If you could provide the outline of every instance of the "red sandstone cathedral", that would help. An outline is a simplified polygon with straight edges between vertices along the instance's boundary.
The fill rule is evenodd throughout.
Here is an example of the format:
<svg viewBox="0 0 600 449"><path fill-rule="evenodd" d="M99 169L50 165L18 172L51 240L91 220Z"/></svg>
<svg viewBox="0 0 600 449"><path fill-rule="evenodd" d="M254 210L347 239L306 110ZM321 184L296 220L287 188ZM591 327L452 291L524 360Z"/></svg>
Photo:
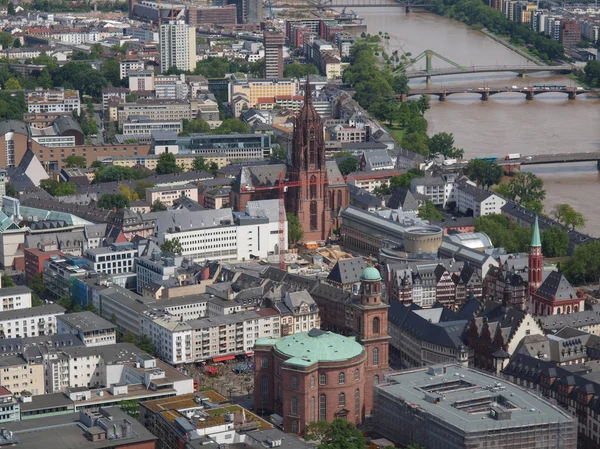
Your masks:
<svg viewBox="0 0 600 449"><path fill-rule="evenodd" d="M231 198L232 207L237 211L244 211L248 201L277 198L279 194L279 181L280 173L284 176L286 188L285 193L286 211L298 216L304 232L304 241L325 241L331 236L333 228L338 225L337 221L340 211L349 204L349 191L335 161L325 161L325 141L322 121L312 103L312 94L309 80L307 79L304 97L304 105L295 120L292 149L287 164L270 164L243 167L238 177L232 187Z"/></svg>

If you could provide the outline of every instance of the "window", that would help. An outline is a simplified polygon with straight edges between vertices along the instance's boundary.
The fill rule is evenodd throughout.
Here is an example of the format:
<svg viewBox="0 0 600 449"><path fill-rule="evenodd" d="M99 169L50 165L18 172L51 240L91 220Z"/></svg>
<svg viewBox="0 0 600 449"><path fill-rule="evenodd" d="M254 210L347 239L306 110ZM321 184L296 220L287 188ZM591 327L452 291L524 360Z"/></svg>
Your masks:
<svg viewBox="0 0 600 449"><path fill-rule="evenodd" d="M377 317L376 316L373 320L373 333L378 334L380 333L380 319Z"/></svg>
<svg viewBox="0 0 600 449"><path fill-rule="evenodd" d="M268 368L269 364L269 362L268 358L264 357L262 357L261 360L261 368Z"/></svg>
<svg viewBox="0 0 600 449"><path fill-rule="evenodd" d="M297 397L292 397L291 400L291 413L296 414L298 413L298 402Z"/></svg>
<svg viewBox="0 0 600 449"><path fill-rule="evenodd" d="M310 381L310 387L313 388L314 388L315 384L315 380L314 376L311 376Z"/></svg>
<svg viewBox="0 0 600 449"><path fill-rule="evenodd" d="M310 400L310 420L311 422L315 422L315 398L313 395Z"/></svg>
<svg viewBox="0 0 600 449"><path fill-rule="evenodd" d="M373 380L373 384L376 385L380 384L379 383L379 379L380 380L378 375L375 375Z"/></svg>
<svg viewBox="0 0 600 449"><path fill-rule="evenodd" d="M345 384L345 374L344 372L340 372L339 377L339 384Z"/></svg>
<svg viewBox="0 0 600 449"><path fill-rule="evenodd" d="M341 407L345 406L345 393L340 393L339 396L339 406Z"/></svg>
<svg viewBox="0 0 600 449"><path fill-rule="evenodd" d="M297 376L292 376L291 381L291 388L293 389L297 389L298 387L298 380Z"/></svg>
<svg viewBox="0 0 600 449"><path fill-rule="evenodd" d="M323 373L319 375L319 384L322 385L326 385L327 383L327 377L325 373Z"/></svg>
<svg viewBox="0 0 600 449"><path fill-rule="evenodd" d="M360 390L358 389L356 389L355 396L355 416L358 418L360 415Z"/></svg>
<svg viewBox="0 0 600 449"><path fill-rule="evenodd" d="M324 422L327 418L326 411L326 396L325 394L321 394L319 398L319 420Z"/></svg>
<svg viewBox="0 0 600 449"><path fill-rule="evenodd" d="M355 381L358 381L359 379L359 371L358 367L355 371Z"/></svg>
<svg viewBox="0 0 600 449"><path fill-rule="evenodd" d="M268 377L263 375L262 380L261 387L262 403L264 404L268 402Z"/></svg>
<svg viewBox="0 0 600 449"><path fill-rule="evenodd" d="M374 348L373 351L373 366L378 366L379 364L379 348Z"/></svg>

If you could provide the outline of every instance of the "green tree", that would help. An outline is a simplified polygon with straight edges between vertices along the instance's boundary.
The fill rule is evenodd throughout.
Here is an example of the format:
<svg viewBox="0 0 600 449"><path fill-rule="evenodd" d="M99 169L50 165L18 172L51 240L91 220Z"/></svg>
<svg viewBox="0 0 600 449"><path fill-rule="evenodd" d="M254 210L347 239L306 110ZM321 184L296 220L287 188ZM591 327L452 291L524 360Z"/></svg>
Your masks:
<svg viewBox="0 0 600 449"><path fill-rule="evenodd" d="M163 244L160 247L161 251L173 254L180 255L182 254L183 250L182 244L181 243L179 239L175 238L176 239L165 240Z"/></svg>
<svg viewBox="0 0 600 449"><path fill-rule="evenodd" d="M9 33L4 32L0 33L0 44L4 50L5 49L12 47L14 40L11 34Z"/></svg>
<svg viewBox="0 0 600 449"><path fill-rule="evenodd" d="M161 153L156 168L156 173L160 175L165 174L175 173L179 173L183 171L181 167L177 165L175 155L171 153Z"/></svg>
<svg viewBox="0 0 600 449"><path fill-rule="evenodd" d="M361 431L355 427L352 423L342 418L336 418L331 423L329 428L324 435L319 446L319 449L365 449L366 445L365 438Z"/></svg>
<svg viewBox="0 0 600 449"><path fill-rule="evenodd" d="M139 199L140 198L145 198L145 190L146 188L150 188L155 186L155 184L149 181L141 180L142 181L137 181L135 184L134 189Z"/></svg>
<svg viewBox="0 0 600 449"><path fill-rule="evenodd" d="M405 149L425 156L429 155L428 137L426 134L419 132L413 132L405 134L402 138L401 143L401 147Z"/></svg>
<svg viewBox="0 0 600 449"><path fill-rule="evenodd" d="M338 167L342 175L347 175L354 172L358 171L359 165L359 163L357 159L353 157L349 157L345 159L340 163L339 163Z"/></svg>
<svg viewBox="0 0 600 449"><path fill-rule="evenodd" d="M592 283L596 283L600 277L600 240L596 240L576 247L572 255L568 260L561 264L561 270L570 282L574 284Z"/></svg>
<svg viewBox="0 0 600 449"><path fill-rule="evenodd" d="M213 174L214 176L219 170L219 168L217 163L213 161L213 163L212 161L209 168L209 172Z"/></svg>
<svg viewBox="0 0 600 449"><path fill-rule="evenodd" d="M144 197L140 197L135 189L130 188L128 184L122 183L123 184L119 184L117 188L120 194L124 196L131 202L136 201Z"/></svg>
<svg viewBox="0 0 600 449"><path fill-rule="evenodd" d="M476 219L476 231L486 233L490 238L494 247L501 247L510 253L524 252L528 250L532 235L532 228L520 228L516 223L509 221L506 216L493 214L491 215L481 216Z"/></svg>
<svg viewBox="0 0 600 449"><path fill-rule="evenodd" d="M331 425L328 421L320 420L322 421L317 421L307 424L305 439L308 441L313 441L315 440L320 441L325 437L329 430Z"/></svg>
<svg viewBox="0 0 600 449"><path fill-rule="evenodd" d="M426 200L418 209L418 216L425 220L439 220L443 219L443 215L440 212L430 200Z"/></svg>
<svg viewBox="0 0 600 449"><path fill-rule="evenodd" d="M7 90L21 90L22 88L18 80L13 77L9 79L5 82L4 87Z"/></svg>
<svg viewBox="0 0 600 449"><path fill-rule="evenodd" d="M93 313L98 314L98 310L95 306L91 301L88 301L84 310L89 311Z"/></svg>
<svg viewBox="0 0 600 449"><path fill-rule="evenodd" d="M600 60L591 60L586 63L584 70L584 79L586 83L593 87L600 87Z"/></svg>
<svg viewBox="0 0 600 449"><path fill-rule="evenodd" d="M93 59L99 59L104 53L104 47L98 42L93 44L90 48L90 58Z"/></svg>
<svg viewBox="0 0 600 449"><path fill-rule="evenodd" d="M301 241L304 236L304 232L298 216L292 213L288 212L286 216L288 224L288 244L295 244Z"/></svg>
<svg viewBox="0 0 600 449"><path fill-rule="evenodd" d="M193 164L193 170L198 172L203 171L207 171L208 167L205 160L203 156L199 156L194 159Z"/></svg>
<svg viewBox="0 0 600 449"><path fill-rule="evenodd" d="M557 204L551 214L558 222L572 229L576 229L584 227L586 222L584 215L579 212L575 210L568 204Z"/></svg>
<svg viewBox="0 0 600 449"><path fill-rule="evenodd" d="M59 182L53 179L45 179L40 181L40 187L46 191L53 196L65 196L72 195L76 194L76 184L69 182Z"/></svg>
<svg viewBox="0 0 600 449"><path fill-rule="evenodd" d="M141 334L136 340L136 346L143 351L151 355L155 355L155 348L151 339L148 335L144 334Z"/></svg>
<svg viewBox="0 0 600 449"><path fill-rule="evenodd" d="M125 195L121 194L103 194L98 202L98 207L106 209L115 209L128 208L130 205L130 201Z"/></svg>
<svg viewBox="0 0 600 449"><path fill-rule="evenodd" d="M22 47L21 40L18 38L17 37L14 41L13 46L15 48L20 48Z"/></svg>
<svg viewBox="0 0 600 449"><path fill-rule="evenodd" d="M13 184L9 183L6 183L5 188L6 192L6 196L13 198L18 198L19 195L15 188Z"/></svg>
<svg viewBox="0 0 600 449"><path fill-rule="evenodd" d="M157 199L152 203L151 210L153 212L165 211L167 210L167 206L164 203Z"/></svg>
<svg viewBox="0 0 600 449"><path fill-rule="evenodd" d="M13 16L17 15L16 14L16 9L14 3L11 1L9 1L7 7L7 11L8 15Z"/></svg>
<svg viewBox="0 0 600 449"><path fill-rule="evenodd" d="M102 63L100 72L104 77L113 87L117 87L121 85L120 72L120 64L118 60L114 59L110 59Z"/></svg>
<svg viewBox="0 0 600 449"><path fill-rule="evenodd" d="M70 296L69 295L65 295L58 299L57 303L62 307L69 311L73 310L74 306L73 302Z"/></svg>
<svg viewBox="0 0 600 449"><path fill-rule="evenodd" d="M433 135L429 140L429 150L430 154L435 155L441 155L447 158L462 158L464 155L464 151L455 147L454 144L454 138L452 133L441 132Z"/></svg>
<svg viewBox="0 0 600 449"><path fill-rule="evenodd" d="M210 125L203 119L199 118L199 119L190 120L184 119L182 122L182 132L178 135L183 136L188 136L193 133L207 133L211 132Z"/></svg>
<svg viewBox="0 0 600 449"><path fill-rule="evenodd" d="M284 69L284 77L289 78L302 78L308 75L318 75L319 71L317 67L313 64L302 64L296 62L286 65Z"/></svg>
<svg viewBox="0 0 600 449"><path fill-rule="evenodd" d="M530 172L521 172L514 176L509 183L509 187L513 198L520 203L524 203L533 201L542 202L545 198L545 191L543 188L543 180Z"/></svg>
<svg viewBox="0 0 600 449"><path fill-rule="evenodd" d="M85 168L86 166L86 160L84 156L81 156L71 155L66 158L62 161L66 164L64 165L69 168L74 167L78 167Z"/></svg>
<svg viewBox="0 0 600 449"><path fill-rule="evenodd" d="M37 293L32 293L32 307L39 307L44 305L45 304Z"/></svg>
<svg viewBox="0 0 600 449"><path fill-rule="evenodd" d="M117 315L113 312L111 315L110 322L115 326L117 325L117 321L118 321Z"/></svg>
<svg viewBox="0 0 600 449"><path fill-rule="evenodd" d="M44 284L42 275L41 273L37 273L31 280L28 284L29 288L35 293L41 296L46 292L46 288Z"/></svg>
<svg viewBox="0 0 600 449"><path fill-rule="evenodd" d="M567 255L569 244L569 236L566 231L557 226L552 226L552 227L544 231L541 236L542 240L542 248L544 256L551 257L563 257Z"/></svg>
<svg viewBox="0 0 600 449"><path fill-rule="evenodd" d="M469 178L484 188L489 189L492 185L499 184L502 179L504 172L503 168L497 164L490 161L474 159L470 161L468 165L468 174Z"/></svg>
<svg viewBox="0 0 600 449"><path fill-rule="evenodd" d="M16 285L15 284L12 278L5 273L3 273L1 277L1 287L4 288L13 287Z"/></svg>

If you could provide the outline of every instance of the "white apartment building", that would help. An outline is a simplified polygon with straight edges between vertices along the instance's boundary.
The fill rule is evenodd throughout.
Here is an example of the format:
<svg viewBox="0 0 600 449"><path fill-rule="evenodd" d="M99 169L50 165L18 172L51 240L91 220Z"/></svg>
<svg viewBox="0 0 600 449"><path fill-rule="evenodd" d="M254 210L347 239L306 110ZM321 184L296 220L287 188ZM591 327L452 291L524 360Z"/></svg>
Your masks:
<svg viewBox="0 0 600 449"><path fill-rule="evenodd" d="M186 24L182 21L178 21L174 23L162 24L159 31L161 72L164 73L172 66L184 71L194 71L196 66L196 29Z"/></svg>
<svg viewBox="0 0 600 449"><path fill-rule="evenodd" d="M123 122L122 133L125 136L151 136L153 131L169 131L179 133L182 131L182 124L181 120L173 120L155 121L146 116L130 116L129 119Z"/></svg>
<svg viewBox="0 0 600 449"><path fill-rule="evenodd" d="M142 332L150 336L160 358L173 365L210 360L217 361L232 359L239 354L251 354L255 343L258 338L273 336L277 338L280 334L279 314L271 309L265 309L257 312L250 311L193 320L183 321L179 318L166 316L154 319L147 319L143 320Z"/></svg>
<svg viewBox="0 0 600 449"><path fill-rule="evenodd" d="M269 200L249 201L246 205L246 214L255 217L266 217L268 220L268 224L264 226L267 228L267 255L273 254L278 255L279 253L279 200L275 199ZM286 217L283 224L284 226L284 230L283 234L284 238L284 249L288 250L288 223ZM261 252L260 254L265 254Z"/></svg>
<svg viewBox="0 0 600 449"><path fill-rule="evenodd" d="M145 61L137 59L125 59L120 62L120 79L123 79L129 76L131 71L139 71L145 69Z"/></svg>
<svg viewBox="0 0 600 449"><path fill-rule="evenodd" d="M138 250L130 243L115 243L107 247L101 247L89 249L85 252L85 257L89 260L89 264L94 271L106 274L113 274L133 272L135 259L138 255Z"/></svg>
<svg viewBox="0 0 600 449"><path fill-rule="evenodd" d="M480 216L495 214L501 214L501 208L506 204L506 200L492 192L480 189L473 185L468 183L464 183L456 187L457 208L461 213L471 215L476 218Z"/></svg>
<svg viewBox="0 0 600 449"><path fill-rule="evenodd" d="M142 91L154 91L154 72L151 70L132 70L128 72L129 85L129 89L131 92Z"/></svg>
<svg viewBox="0 0 600 449"><path fill-rule="evenodd" d="M156 98L188 99L190 89L187 83L186 85L185 75L181 74L182 75L170 75L156 76L154 79L154 85Z"/></svg>
<svg viewBox="0 0 600 449"><path fill-rule="evenodd" d="M48 89L40 89L33 91L27 92L26 99L27 109L29 113L60 112L66 112L77 111L78 115L81 111L80 106L79 90L70 90L62 88Z"/></svg>
<svg viewBox="0 0 600 449"><path fill-rule="evenodd" d="M31 291L28 287L22 286L6 287L2 288L0 284L0 312L12 310L24 309L31 308Z"/></svg>
<svg viewBox="0 0 600 449"><path fill-rule="evenodd" d="M51 335L57 332L57 316L64 314L65 309L57 304L48 305L26 309L11 310L0 312L0 338L10 338L33 337L43 335Z"/></svg>
<svg viewBox="0 0 600 449"><path fill-rule="evenodd" d="M57 318L58 329L57 334L72 334L77 336L87 347L112 345L117 343L115 330L116 326L91 311L82 311L82 312L66 314Z"/></svg>
<svg viewBox="0 0 600 449"><path fill-rule="evenodd" d="M140 100L134 103L124 103L119 105L117 114L118 118L119 127L122 127L124 122L132 116L145 116L154 121L179 121L185 119L189 120L193 119L192 110L190 102L181 100L159 99L151 99L149 100Z"/></svg>
<svg viewBox="0 0 600 449"><path fill-rule="evenodd" d="M182 257L162 257L161 253L157 252L153 252L150 257L138 257L135 268L137 279L137 293L142 294L143 288L148 287L151 283L155 283L161 281L165 281L176 275L177 269L181 264Z"/></svg>

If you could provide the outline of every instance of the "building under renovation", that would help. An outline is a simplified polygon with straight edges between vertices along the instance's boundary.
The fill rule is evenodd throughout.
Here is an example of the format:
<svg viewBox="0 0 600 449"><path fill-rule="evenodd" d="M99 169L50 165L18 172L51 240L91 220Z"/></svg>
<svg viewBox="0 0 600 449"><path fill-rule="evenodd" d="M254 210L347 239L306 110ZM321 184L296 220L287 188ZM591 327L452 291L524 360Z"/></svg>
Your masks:
<svg viewBox="0 0 600 449"><path fill-rule="evenodd" d="M373 426L375 430L401 447L414 443L429 448L462 449L474 449L495 447L561 449L575 449L577 445L577 423L569 414L526 390L487 374L457 365L434 365L429 367L402 372L388 377L387 382L375 387Z"/></svg>

